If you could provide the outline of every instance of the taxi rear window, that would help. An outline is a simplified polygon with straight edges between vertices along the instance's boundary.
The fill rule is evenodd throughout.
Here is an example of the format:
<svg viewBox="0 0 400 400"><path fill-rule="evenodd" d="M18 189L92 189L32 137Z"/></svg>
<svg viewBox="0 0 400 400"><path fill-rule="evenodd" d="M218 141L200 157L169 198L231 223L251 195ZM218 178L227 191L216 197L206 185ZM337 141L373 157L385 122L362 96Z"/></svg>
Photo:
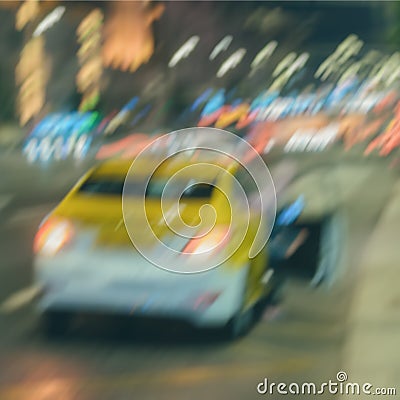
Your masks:
<svg viewBox="0 0 400 400"><path fill-rule="evenodd" d="M147 187L146 192L146 197L155 198L161 198L164 190L164 196L171 198L192 199L206 199L210 198L214 188L214 185L205 183L196 183L188 181L175 182L174 186L168 185L168 180L164 179L151 179Z"/></svg>
<svg viewBox="0 0 400 400"><path fill-rule="evenodd" d="M121 196L123 191L124 180L122 178L121 180L97 178L90 178L84 182L79 189L79 193L90 194L98 194L117 195Z"/></svg>
<svg viewBox="0 0 400 400"><path fill-rule="evenodd" d="M125 180L121 179L109 178L91 177L82 184L78 191L80 193L88 195L111 195L122 196ZM214 187L213 185L204 183L190 184L186 183L182 183L188 188L182 192L177 185L174 191L169 188L164 194L169 197L179 197L179 193L182 193L181 198L192 199L199 199L210 198ZM164 189L168 181L164 179L151 179L146 189L146 197L151 198L161 198ZM138 181L127 181L126 184L125 193L130 196L140 195L143 189L144 182Z"/></svg>

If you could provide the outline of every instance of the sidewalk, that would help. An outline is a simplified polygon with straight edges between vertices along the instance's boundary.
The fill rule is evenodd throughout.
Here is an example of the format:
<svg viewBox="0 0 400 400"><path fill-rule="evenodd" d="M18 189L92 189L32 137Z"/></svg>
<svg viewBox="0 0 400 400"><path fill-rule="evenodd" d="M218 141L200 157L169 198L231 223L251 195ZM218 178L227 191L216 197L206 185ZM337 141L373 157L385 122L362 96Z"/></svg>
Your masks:
<svg viewBox="0 0 400 400"><path fill-rule="evenodd" d="M374 231L371 236L360 259L359 280L356 284L353 300L349 313L348 326L349 333L344 348L344 356L343 369L348 375L348 382L361 383L370 383L375 387L396 387L398 397L400 393L400 352L399 348L400 338L400 195L400 181L398 181ZM394 396L382 396L388 398L399 398ZM350 398L344 394L343 398Z"/></svg>

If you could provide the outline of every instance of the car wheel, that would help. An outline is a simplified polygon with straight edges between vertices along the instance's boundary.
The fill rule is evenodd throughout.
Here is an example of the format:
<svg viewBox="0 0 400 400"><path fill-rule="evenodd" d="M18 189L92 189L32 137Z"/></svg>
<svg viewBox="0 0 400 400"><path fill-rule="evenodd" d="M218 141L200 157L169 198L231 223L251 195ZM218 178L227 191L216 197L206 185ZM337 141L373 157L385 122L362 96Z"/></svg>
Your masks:
<svg viewBox="0 0 400 400"><path fill-rule="evenodd" d="M256 323L262 319L268 309L280 306L283 302L284 298L287 279L285 275L280 273L276 269L269 267L266 271L271 271L271 277L269 281L269 289L264 297L261 298L254 306L254 322Z"/></svg>
<svg viewBox="0 0 400 400"><path fill-rule="evenodd" d="M250 330L255 320L255 314L254 305L246 310L241 311L236 314L229 322L226 328L227 332L226 332L229 339L237 339L247 334Z"/></svg>
<svg viewBox="0 0 400 400"><path fill-rule="evenodd" d="M286 281L285 279L276 279L273 286L271 290L266 298L266 305L269 306L276 306L282 303L282 302L284 298L284 289Z"/></svg>
<svg viewBox="0 0 400 400"><path fill-rule="evenodd" d="M55 311L49 311L42 315L42 322L41 320L43 331L47 337L52 338L60 337L66 334L70 325L71 319L71 315L67 313L63 312Z"/></svg>
<svg viewBox="0 0 400 400"><path fill-rule="evenodd" d="M225 327L223 331L223 336L229 340L233 340L242 337L249 332L253 325L256 319L256 305L254 304L249 307L245 308L246 289L248 286L247 282L249 278L248 277L244 280L245 284L242 288L241 296L240 307L236 314L231 318Z"/></svg>

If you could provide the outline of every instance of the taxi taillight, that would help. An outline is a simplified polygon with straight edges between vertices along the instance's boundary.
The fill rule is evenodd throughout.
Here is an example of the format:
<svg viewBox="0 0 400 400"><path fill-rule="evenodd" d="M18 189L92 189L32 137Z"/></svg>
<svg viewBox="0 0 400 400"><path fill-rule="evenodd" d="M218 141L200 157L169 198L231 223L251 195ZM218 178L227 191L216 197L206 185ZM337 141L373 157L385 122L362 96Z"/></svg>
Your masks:
<svg viewBox="0 0 400 400"><path fill-rule="evenodd" d="M199 237L193 238L189 241L183 249L182 254L194 254L211 253L221 246L227 243L229 236L229 226L221 226L219 227L215 227L208 233L203 236L200 235Z"/></svg>
<svg viewBox="0 0 400 400"><path fill-rule="evenodd" d="M74 229L72 223L66 219L55 217L51 217L41 224L34 239L33 249L35 254L39 254L49 256L55 255L59 251L68 243L70 242L74 234Z"/></svg>

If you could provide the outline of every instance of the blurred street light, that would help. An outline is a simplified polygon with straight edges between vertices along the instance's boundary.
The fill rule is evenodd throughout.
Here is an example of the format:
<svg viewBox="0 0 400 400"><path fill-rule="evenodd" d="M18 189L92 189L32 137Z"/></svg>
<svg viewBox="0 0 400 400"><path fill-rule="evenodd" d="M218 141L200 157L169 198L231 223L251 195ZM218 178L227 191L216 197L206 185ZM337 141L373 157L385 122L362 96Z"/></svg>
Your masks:
<svg viewBox="0 0 400 400"><path fill-rule="evenodd" d="M50 28L57 22L60 20L64 13L66 9L64 6L61 6L57 7L42 20L37 27L33 33L34 38L35 37L40 35Z"/></svg>
<svg viewBox="0 0 400 400"><path fill-rule="evenodd" d="M171 68L177 65L182 59L187 58L197 45L200 39L199 36L192 36L176 51L171 59L167 65Z"/></svg>
<svg viewBox="0 0 400 400"><path fill-rule="evenodd" d="M48 59L45 53L45 46L44 37L32 34L37 28L36 22L38 18L40 9L38 1L24 1L17 12L16 19L16 26L17 30L25 29L27 40L21 52L19 61L16 67L15 74L16 83L19 87L19 91L17 99L17 111L21 125L26 125L31 119L39 114L44 107L46 95L46 86L49 75L49 70Z"/></svg>
<svg viewBox="0 0 400 400"><path fill-rule="evenodd" d="M229 46L233 39L234 38L230 35L227 35L215 46L211 53L209 57L210 61L214 60L220 53L227 50Z"/></svg>
<svg viewBox="0 0 400 400"><path fill-rule="evenodd" d="M100 9L96 8L89 13L80 23L77 30L78 41L80 45L78 52L78 57L80 68L76 77L76 82L78 90L83 96L79 108L80 111L85 111L93 109L97 104L100 98L100 86L103 69L101 54L101 38L104 15Z"/></svg>
<svg viewBox="0 0 400 400"><path fill-rule="evenodd" d="M242 48L240 48L227 59L221 66L217 73L217 78L222 78L228 71L237 67L242 60L246 53L246 49Z"/></svg>

